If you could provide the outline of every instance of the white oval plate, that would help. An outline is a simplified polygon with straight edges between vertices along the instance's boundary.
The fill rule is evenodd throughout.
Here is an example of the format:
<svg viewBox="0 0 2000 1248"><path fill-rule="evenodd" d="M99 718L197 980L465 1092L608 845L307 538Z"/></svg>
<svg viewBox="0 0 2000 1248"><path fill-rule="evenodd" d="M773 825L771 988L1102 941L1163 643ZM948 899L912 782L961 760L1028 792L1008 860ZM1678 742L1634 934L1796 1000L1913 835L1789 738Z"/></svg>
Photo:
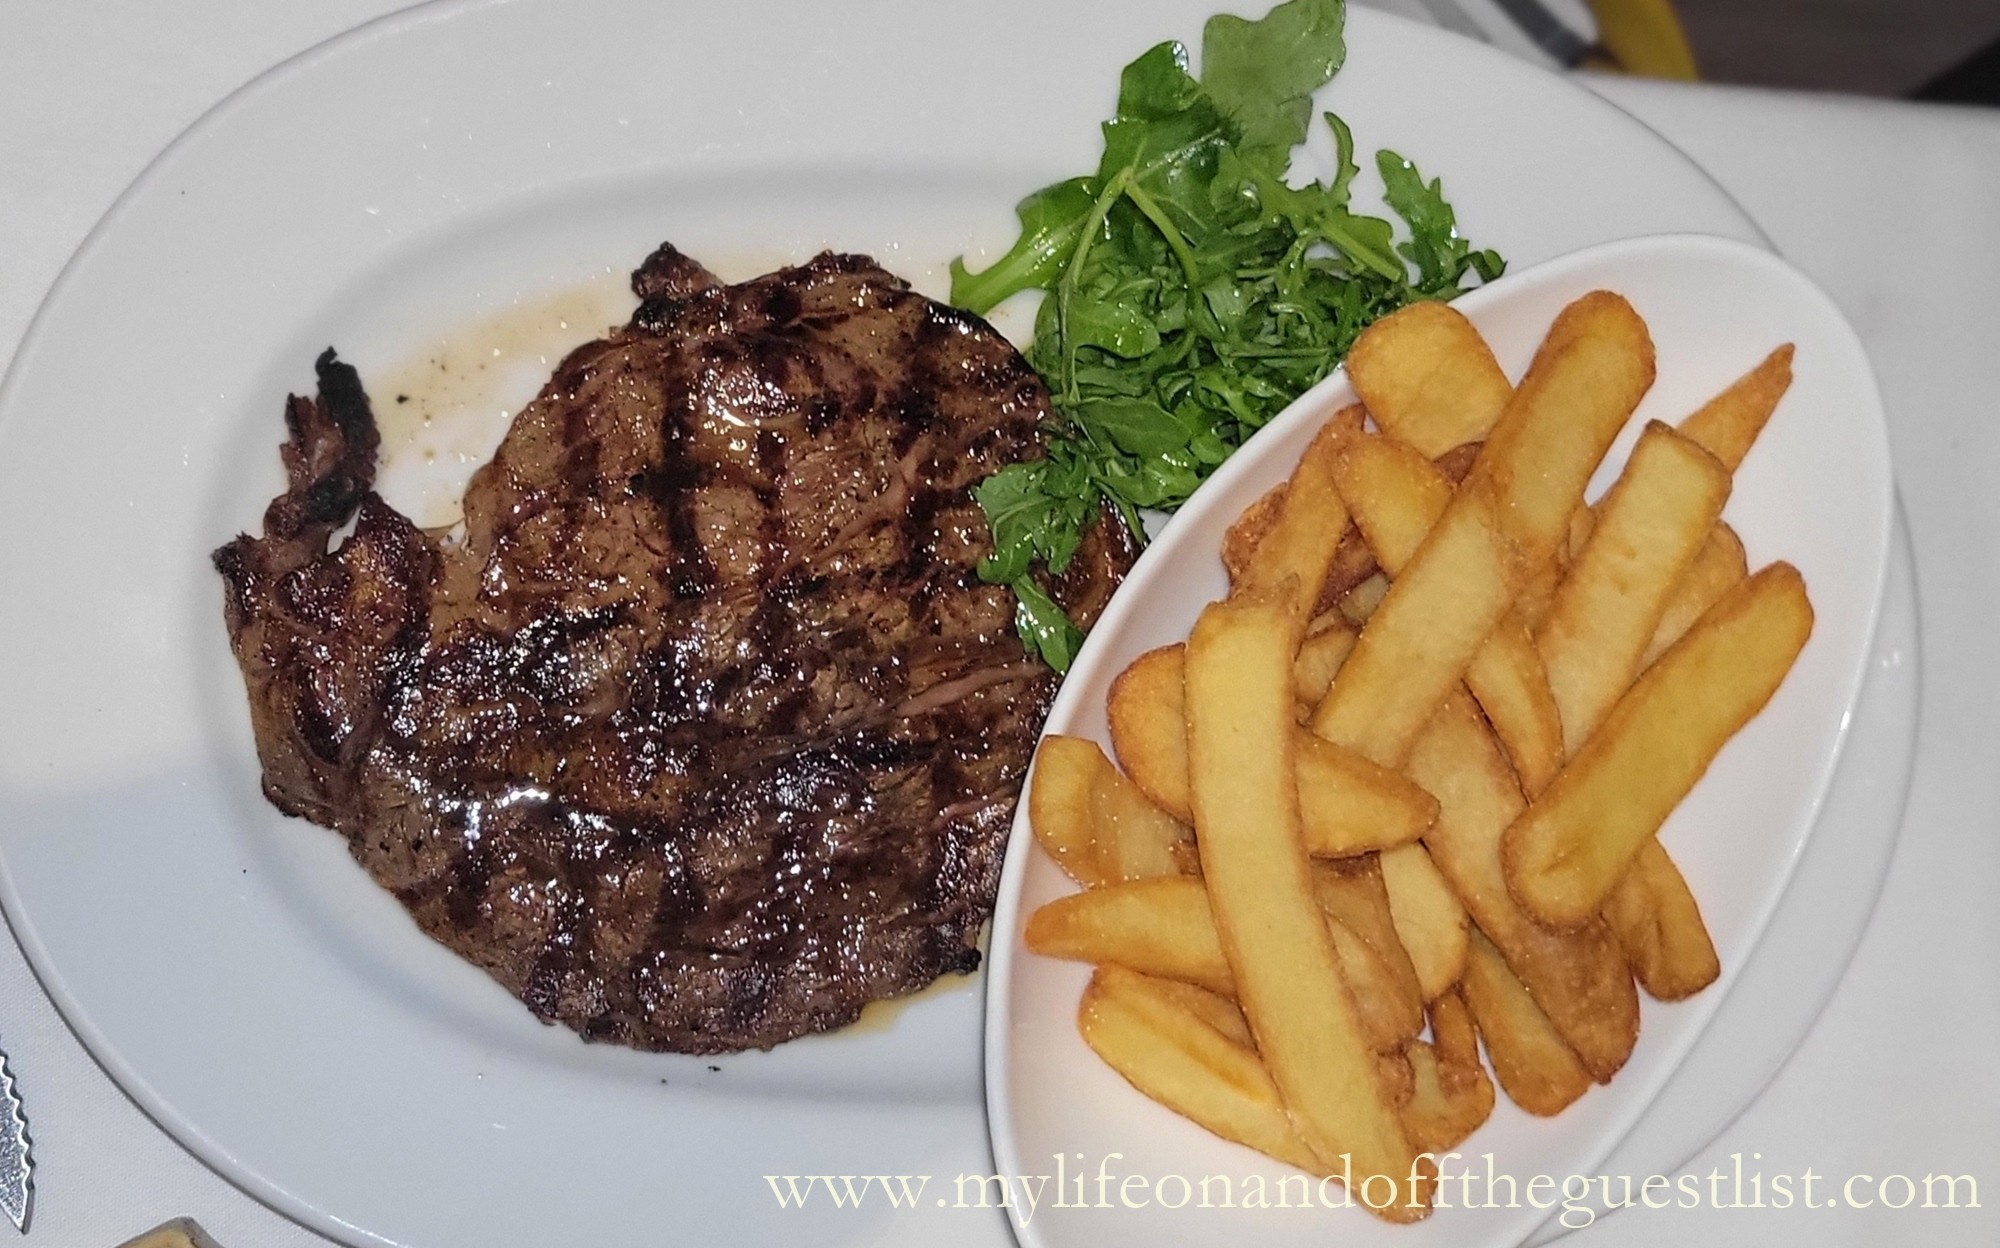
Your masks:
<svg viewBox="0 0 2000 1248"><path fill-rule="evenodd" d="M1356 1209L1296 1208L1253 1209L1198 1208L1200 1176L1276 1179L1288 1169L1214 1136L1141 1096L1087 1050L1075 1030L1075 1009L1089 968L1026 953L1020 934L1034 908L1076 887L1032 840L1022 808L1003 878L988 985L988 1105L998 1168L1015 1174L1089 1171L1085 1208L1043 1206L1018 1233L1031 1248L1118 1242L1198 1245L1223 1232L1265 1244L1376 1243L1411 1248L1514 1244L1550 1215L1525 1190L1533 1176L1551 1176L1544 1201L1571 1175L1589 1175L1646 1110L1720 1004L1768 922L1818 816L1859 690L1884 586L1893 511L1887 437L1875 381L1857 337L1814 283L1767 252L1717 239L1678 235L1603 245L1513 275L1458 302L1517 379L1559 308L1599 287L1623 293L1649 324L1658 352L1658 380L1595 478L1592 497L1614 477L1645 419L1677 421L1783 341L1798 344L1794 386L1738 474L1725 516L1743 539L1752 567L1785 558L1802 570L1817 613L1814 633L1779 694L1728 746L1660 833L1700 901L1726 972L1723 983L1674 1006L1646 1000L1640 1042L1620 1075L1553 1120L1535 1120L1505 1101L1460 1151L1473 1161L1446 1160L1439 1211L1417 1227L1388 1227ZM1218 554L1223 531L1244 508L1287 475L1326 416L1354 399L1343 373L1334 374L1262 431L1173 519L1135 568L1066 679L1046 730L1109 741L1103 705L1111 680L1138 654L1185 638L1202 606L1227 592ZM1135 1203L1163 1175L1194 1177L1197 1193L1187 1208L1125 1207L1119 1179L1142 1180L1126 1192ZM1496 1174L1514 1176L1519 1203L1485 1185L1489 1152ZM1108 1159L1113 1178L1101 1208L1095 1175ZM1451 1177L1469 1167L1480 1180L1470 1188Z"/></svg>
<svg viewBox="0 0 2000 1248"><path fill-rule="evenodd" d="M22 946L63 1015L112 1077L165 1129L246 1190L324 1233L355 1244L640 1241L674 1230L754 1242L1005 1238L993 1211L780 1209L764 1174L929 1173L986 1170L976 984L924 998L879 1027L714 1063L588 1047L533 1022L518 1003L418 933L327 833L278 817L258 796L251 741L205 552L254 520L278 488L279 404L330 341L374 376L448 329L633 264L663 237L740 271L830 245L867 250L933 289L953 253L1005 247L1020 194L1091 164L1122 64L1159 37L1197 38L1211 0L944 6L922 0L662 6L627 0L431 4L369 24L261 77L191 128L129 189L73 260L20 347L0 401L0 640L0 894ZM1756 239L1756 231L1713 182L1644 127L1573 84L1442 33L1353 11L1348 65L1321 101L1347 116L1363 146L1394 146L1443 179L1468 234L1523 266L1598 241L1678 228Z"/></svg>

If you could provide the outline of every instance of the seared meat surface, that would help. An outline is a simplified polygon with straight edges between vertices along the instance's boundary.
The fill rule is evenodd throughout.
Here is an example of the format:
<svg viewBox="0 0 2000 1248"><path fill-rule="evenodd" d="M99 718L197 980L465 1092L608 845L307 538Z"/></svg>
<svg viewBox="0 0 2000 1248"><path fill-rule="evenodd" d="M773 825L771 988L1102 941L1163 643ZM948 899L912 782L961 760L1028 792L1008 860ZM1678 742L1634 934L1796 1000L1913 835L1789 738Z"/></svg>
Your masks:
<svg viewBox="0 0 2000 1248"><path fill-rule="evenodd" d="M467 489L462 537L422 532L372 492L377 430L359 379L329 351L318 363L319 397L288 402L287 491L268 507L262 538L240 537L217 551L229 634L246 682L267 797L282 810L333 828L425 931L488 971L539 1015L597 1040L700 1054L761 1047L852 1021L863 1005L975 967L1019 786L1056 680L1014 637L1010 592L976 578L988 534L969 487L1002 464L1034 456L1048 395L1020 356L981 320L924 298L865 258L835 254L733 286L665 245L633 277L642 304L629 325L570 354ZM1099 522L1056 594L1085 621L1095 616L1134 555L1121 524Z"/></svg>

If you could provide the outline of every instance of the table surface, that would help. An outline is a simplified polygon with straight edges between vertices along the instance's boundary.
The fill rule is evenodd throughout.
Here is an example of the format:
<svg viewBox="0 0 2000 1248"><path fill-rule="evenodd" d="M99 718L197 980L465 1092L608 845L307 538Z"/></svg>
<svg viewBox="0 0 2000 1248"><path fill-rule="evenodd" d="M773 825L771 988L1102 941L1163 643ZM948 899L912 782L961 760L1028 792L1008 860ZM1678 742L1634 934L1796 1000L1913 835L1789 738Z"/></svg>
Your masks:
<svg viewBox="0 0 2000 1248"><path fill-rule="evenodd" d="M1757 1245L1805 1240L1830 1248L1898 1243L1989 1245L2000 1241L2000 1073L1990 1051L2000 1026L2000 837L2000 676L1988 630L2000 614L2000 495L1991 466L2000 458L2000 321L1987 302L2000 280L2000 113L1593 77L1589 85L1693 155L1758 219L1782 252L1824 284L1864 338L1885 389L1898 481L1915 547L1924 674L1916 769L1901 837L1875 916L1837 993L1796 1055L1750 1109L1682 1173L1704 1176L1737 1153L1769 1173L1818 1173L1822 1198L1847 1175L1972 1174L1982 1207L1883 1209L1671 1209L1622 1213L1565 1241L1577 1245ZM401 6L394 0L305 0L270 6L243 0L78 0L60 5L0 2L0 368L5 366L47 287L101 213L154 154L216 101L257 72L355 24ZM324 1248L325 1241L256 1204L185 1153L122 1096L64 1026L11 942L0 942L0 1034L29 1100L39 1166L32 1247L105 1248L173 1215L193 1215L230 1248Z"/></svg>

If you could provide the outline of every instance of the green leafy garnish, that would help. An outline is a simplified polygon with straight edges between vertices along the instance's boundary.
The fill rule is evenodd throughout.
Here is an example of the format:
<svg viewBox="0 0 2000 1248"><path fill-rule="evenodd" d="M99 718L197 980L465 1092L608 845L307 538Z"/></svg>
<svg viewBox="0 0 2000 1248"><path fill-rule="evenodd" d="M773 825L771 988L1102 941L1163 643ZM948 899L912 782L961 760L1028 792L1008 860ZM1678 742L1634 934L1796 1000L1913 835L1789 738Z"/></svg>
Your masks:
<svg viewBox="0 0 2000 1248"><path fill-rule="evenodd" d="M1152 48L1123 69L1115 117L1103 125L1104 151L1096 172L1038 190L1017 205L1021 234L1006 254L979 274L952 263L952 302L980 314L1022 290L1044 291L1028 356L1052 392L1059 423L1048 431L1046 458L1003 468L975 490L992 530L994 553L980 567L982 578L1014 587L1022 643L1059 671L1066 670L1082 637L1036 578L1061 573L1107 502L1142 541L1141 511L1174 509L1256 429L1333 369L1367 323L1414 300L1455 297L1471 281L1497 278L1504 262L1464 241L1439 183L1393 152L1377 154L1387 204L1404 226L1350 210L1355 146L1346 126L1329 112L1337 165L1331 181L1294 187L1286 179L1292 151L1308 134L1312 94L1329 80L1344 59L1342 0L1286 0L1257 22L1220 14L1205 25L1200 79L1188 73L1187 49L1171 41Z"/></svg>

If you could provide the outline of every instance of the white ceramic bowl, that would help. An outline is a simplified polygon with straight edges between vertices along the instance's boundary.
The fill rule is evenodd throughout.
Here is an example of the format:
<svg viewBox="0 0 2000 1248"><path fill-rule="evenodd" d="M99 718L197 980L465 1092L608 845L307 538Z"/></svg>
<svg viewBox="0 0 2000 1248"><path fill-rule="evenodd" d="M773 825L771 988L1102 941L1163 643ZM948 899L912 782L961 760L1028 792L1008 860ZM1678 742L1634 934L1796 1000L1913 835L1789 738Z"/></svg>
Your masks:
<svg viewBox="0 0 2000 1248"><path fill-rule="evenodd" d="M1273 1183L1287 1168L1212 1135L1141 1096L1083 1046L1074 1022L1088 967L1027 954L1020 940L1029 913L1075 887L1034 843L1024 813L1017 819L996 915L988 989L987 1098L998 1171L1052 1179L1037 1209L1015 1208L1016 1231L1027 1248L1090 1244L1324 1243L1467 1247L1516 1243L1561 1207L1564 1178L1589 1174L1635 1124L1711 1018L1764 929L1813 826L1846 734L1881 599L1891 525L1891 479L1886 432L1875 382L1858 339L1822 291L1779 258L1741 244L1703 236L1660 236L1592 247L1509 277L1458 302L1516 378L1559 308L1599 287L1625 294L1649 324L1658 352L1658 380L1593 482L1593 498L1616 474L1646 418L1677 421L1783 341L1797 343L1794 386L1740 471L1724 517L1743 538L1752 568L1782 557L1802 570L1817 613L1814 635L1768 708L1729 744L1661 833L1701 903L1724 966L1722 982L1685 1003L1644 1002L1641 1041L1620 1075L1552 1120L1535 1120L1502 1099L1491 1119L1446 1164L1442 1207L1417 1227L1389 1227L1357 1209L1200 1207L1202 1176L1231 1176L1239 1196L1255 1175ZM1334 374L1262 431L1171 521L1143 557L1088 642L1057 701L1046 730L1109 742L1104 709L1109 682L1140 652L1185 638L1200 609L1227 589L1217 554L1224 529L1244 507L1288 474L1323 419L1353 398L1343 373ZM1172 1210L1152 1198L1165 1175L1193 1179L1193 1199ZM1495 1173L1516 1178L1519 1203L1510 1208L1504 1180L1487 1196L1487 1153ZM1470 1187L1450 1177L1469 1167L1479 1178ZM1182 1185L1168 1180L1163 1195L1177 1200Z"/></svg>

